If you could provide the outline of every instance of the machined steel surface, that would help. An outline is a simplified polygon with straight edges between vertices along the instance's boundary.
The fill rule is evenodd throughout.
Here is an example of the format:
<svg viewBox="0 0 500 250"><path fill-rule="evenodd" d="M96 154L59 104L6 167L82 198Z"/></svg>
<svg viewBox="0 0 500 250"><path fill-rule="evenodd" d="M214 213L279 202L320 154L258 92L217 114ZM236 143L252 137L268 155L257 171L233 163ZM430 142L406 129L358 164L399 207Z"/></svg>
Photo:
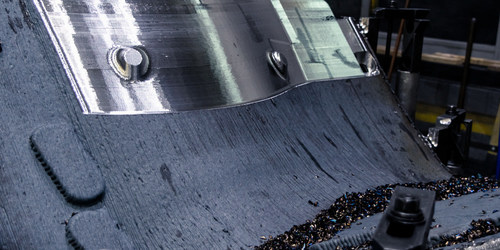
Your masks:
<svg viewBox="0 0 500 250"><path fill-rule="evenodd" d="M321 0L267 0L253 1L205 0L201 1L187 0L170 1L150 0L34 0L63 64L84 113L105 114L136 114L172 112L233 106L249 103L272 97L294 86L320 80L359 77L364 75L338 24L326 2ZM278 51L287 61L286 77L280 77L269 67L266 57L266 51ZM131 65L116 57L117 48L142 48L149 58L147 70L142 70L145 58L138 59L138 53L129 52L129 60L138 61L139 65Z"/></svg>

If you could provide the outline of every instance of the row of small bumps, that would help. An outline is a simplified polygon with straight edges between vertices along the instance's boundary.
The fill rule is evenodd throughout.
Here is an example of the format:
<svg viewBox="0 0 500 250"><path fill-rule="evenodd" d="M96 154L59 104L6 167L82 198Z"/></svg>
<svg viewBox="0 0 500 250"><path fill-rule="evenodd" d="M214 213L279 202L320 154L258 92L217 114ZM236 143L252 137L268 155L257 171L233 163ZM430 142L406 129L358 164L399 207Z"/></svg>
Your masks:
<svg viewBox="0 0 500 250"><path fill-rule="evenodd" d="M43 127L35 131L30 138L30 145L37 159L54 184L57 189L68 203L82 207L89 207L102 201L105 193L105 184L104 179L95 160L88 154L72 127L62 124ZM132 249L132 243L125 234L118 229L105 208L73 213L66 225L66 237L70 245L75 249L98 249L109 248Z"/></svg>

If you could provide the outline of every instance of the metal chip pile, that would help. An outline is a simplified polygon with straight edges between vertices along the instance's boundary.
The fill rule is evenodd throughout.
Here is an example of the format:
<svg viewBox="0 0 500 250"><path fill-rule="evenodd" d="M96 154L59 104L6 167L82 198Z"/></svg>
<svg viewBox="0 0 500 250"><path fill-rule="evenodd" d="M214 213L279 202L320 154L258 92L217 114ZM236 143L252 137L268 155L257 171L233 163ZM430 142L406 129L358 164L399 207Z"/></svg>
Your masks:
<svg viewBox="0 0 500 250"><path fill-rule="evenodd" d="M454 245L466 242L471 242L476 239L500 233L500 227L496 226L493 220L489 219L485 220L471 221L471 228L466 231L462 233L451 236L444 236L440 237L439 241L432 244L432 249L445 247ZM343 247L337 246L337 250L350 250L371 249L371 240L362 244L356 246L348 247Z"/></svg>
<svg viewBox="0 0 500 250"><path fill-rule="evenodd" d="M472 221L471 228L466 231L462 233L451 236L443 236L437 244L433 245L433 248L444 247L466 242L470 242L476 239L495 234L500 233L500 227L496 226L493 220L479 220L477 221Z"/></svg>
<svg viewBox="0 0 500 250"><path fill-rule="evenodd" d="M275 237L271 238L263 244L255 248L258 249L301 249L323 241L329 240L339 231L350 228L351 224L359 220L384 211L388 205L393 191L395 187L400 185L408 187L432 190L436 191L436 200L443 200L477 192L490 190L498 188L500 183L496 180L486 177L478 177L472 176L468 177L453 178L446 180L424 183L394 184L379 186L374 189L370 189L363 193L348 193L338 198L330 208L322 211L311 221L307 221L305 224L293 226L289 231Z"/></svg>

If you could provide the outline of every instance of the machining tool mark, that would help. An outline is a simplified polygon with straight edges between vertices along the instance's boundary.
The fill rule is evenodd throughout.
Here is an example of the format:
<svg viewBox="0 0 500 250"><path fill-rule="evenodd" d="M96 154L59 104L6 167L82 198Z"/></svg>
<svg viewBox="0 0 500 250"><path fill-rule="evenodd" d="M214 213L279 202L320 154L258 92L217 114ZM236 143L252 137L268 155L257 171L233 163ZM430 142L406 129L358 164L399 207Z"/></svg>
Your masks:
<svg viewBox="0 0 500 250"><path fill-rule="evenodd" d="M3 222L0 226L0 237L5 237L4 241L0 241L0 248L3 249L15 248L15 246L19 246L17 237L15 235L12 228L12 222L8 215L6 210L5 209L5 208L0 206L0 221Z"/></svg>
<svg viewBox="0 0 500 250"><path fill-rule="evenodd" d="M412 134L404 124L400 122L399 125L400 129L409 135L412 140L416 143L423 156L425 157L428 162L429 160L429 159L422 148L421 148L420 144L415 138Z"/></svg>
<svg viewBox="0 0 500 250"><path fill-rule="evenodd" d="M175 195L177 195L176 189L175 188L173 184L171 171L170 170L166 164L164 163L160 168L161 176L162 174L162 179L167 181L168 183Z"/></svg>
<svg viewBox="0 0 500 250"><path fill-rule="evenodd" d="M33 29L34 25L33 21L31 19L31 15L27 8L26 3L23 1L25 0L19 0L19 4L21 11L23 15L24 21L31 30Z"/></svg>
<svg viewBox="0 0 500 250"><path fill-rule="evenodd" d="M406 133L407 134L408 134L411 139L416 143L417 143L416 139L415 138L412 134L408 129L408 127L407 129L405 125L404 127L404 124L400 122L399 125L400 129Z"/></svg>
<svg viewBox="0 0 500 250"><path fill-rule="evenodd" d="M300 157L298 153L293 146L289 147L291 148L293 154L294 154L298 157Z"/></svg>
<svg viewBox="0 0 500 250"><path fill-rule="evenodd" d="M357 90L353 85L351 85L352 89L360 103L364 103ZM387 145L391 146L392 149L393 147L391 141L390 142L386 136L383 136L383 139L386 141ZM382 119L385 123L389 124L393 124L388 119L383 116L382 115ZM367 110L367 109L366 105L362 105L362 107L366 114L370 114L371 112ZM378 126L374 126L374 128L379 132L377 133L383 134ZM374 121L371 117L372 116L367 116L370 120L370 121L374 123L378 123L378 121ZM352 81L349 79L345 81L348 82L346 83L352 84Z"/></svg>
<svg viewBox="0 0 500 250"><path fill-rule="evenodd" d="M18 33L16 28L16 26L19 30L23 28L23 25L21 20L17 17L16 16L13 20L9 15L8 18L8 23L12 31L16 34Z"/></svg>
<svg viewBox="0 0 500 250"><path fill-rule="evenodd" d="M353 130L355 134L363 144L367 147L368 147L365 142L362 138L359 132L354 126L353 124L348 117L345 112L341 105L340 104L338 105L340 109L343 114L343 117L345 121L349 123L349 124Z"/></svg>
<svg viewBox="0 0 500 250"><path fill-rule="evenodd" d="M337 183L339 183L335 178L322 168L320 164L317 160L307 148L298 138L297 140L299 144L304 150L310 158L314 163L316 167L330 178Z"/></svg>
<svg viewBox="0 0 500 250"><path fill-rule="evenodd" d="M339 148L337 146L330 137L329 137L324 133L323 135L328 142L333 146L336 148Z"/></svg>
<svg viewBox="0 0 500 250"><path fill-rule="evenodd" d="M243 15L246 22L253 36L255 42L260 43L263 41L263 37L256 24L254 19L244 11L239 2L240 0L239 0L237 4L237 5L239 9Z"/></svg>

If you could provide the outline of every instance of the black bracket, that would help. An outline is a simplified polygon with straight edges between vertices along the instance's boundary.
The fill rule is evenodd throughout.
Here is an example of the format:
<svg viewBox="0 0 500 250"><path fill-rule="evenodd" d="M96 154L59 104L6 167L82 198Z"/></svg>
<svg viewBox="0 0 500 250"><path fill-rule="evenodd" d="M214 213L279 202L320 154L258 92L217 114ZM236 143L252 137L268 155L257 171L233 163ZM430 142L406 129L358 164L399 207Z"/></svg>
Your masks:
<svg viewBox="0 0 500 250"><path fill-rule="evenodd" d="M450 105L445 114L438 116L436 122L435 127L429 128L429 130L427 138L442 163L447 167L449 171L456 175L462 175L467 166L473 122L469 119L465 119L466 115L466 111L464 109L460 109L453 105ZM464 126L464 131L460 128Z"/></svg>
<svg viewBox="0 0 500 250"><path fill-rule="evenodd" d="M426 249L428 236L434 213L435 195L435 191L424 190L399 186L397 186L393 194L390 203L384 215L379 223L376 231L373 237L372 245L373 249Z"/></svg>
<svg viewBox="0 0 500 250"><path fill-rule="evenodd" d="M391 60L390 56L392 39L392 35L394 28L394 22L400 20L405 20L405 24L403 46L403 66L405 71L418 72L419 70L421 58L423 42L423 33L429 22L429 20L425 19L430 11L429 9L415 8L403 8L389 7L387 8L378 8L374 10L374 16L370 18L369 24L369 28L367 37L371 47L376 51L378 43L378 35L382 20L385 20L387 24L387 32L385 52L383 60L383 67L386 72L388 71Z"/></svg>

